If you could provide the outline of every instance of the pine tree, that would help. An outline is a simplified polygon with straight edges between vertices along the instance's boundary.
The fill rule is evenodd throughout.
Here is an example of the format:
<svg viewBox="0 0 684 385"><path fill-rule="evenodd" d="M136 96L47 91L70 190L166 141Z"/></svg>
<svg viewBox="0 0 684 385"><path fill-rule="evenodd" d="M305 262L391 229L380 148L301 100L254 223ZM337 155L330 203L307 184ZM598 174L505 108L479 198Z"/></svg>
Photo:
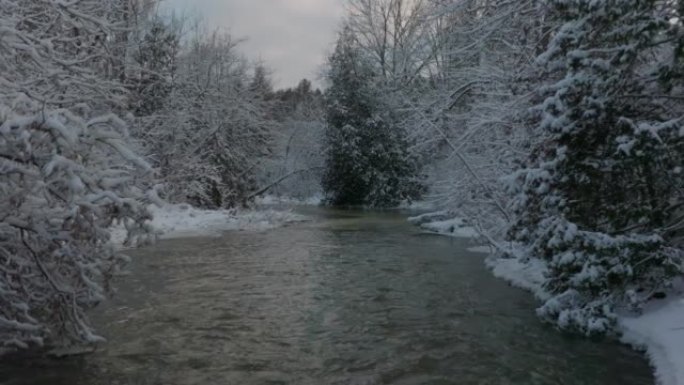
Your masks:
<svg viewBox="0 0 684 385"><path fill-rule="evenodd" d="M328 146L325 173L323 177L323 187L328 197L328 202L335 205L395 206L405 200L418 199L425 189L420 181L418 160L408 151L409 144L403 131L391 125L389 113L383 110L378 93L374 88L374 72L356 46L354 35L346 29L339 38L335 51L330 59L329 88L326 93L327 105L327 126L326 138Z"/></svg>
<svg viewBox="0 0 684 385"><path fill-rule="evenodd" d="M273 87L269 78L268 72L265 66L261 64L257 64L254 69L254 73L248 88L251 93L257 97L264 99L268 99L272 96L273 92Z"/></svg>
<svg viewBox="0 0 684 385"><path fill-rule="evenodd" d="M667 34L672 27L663 9L668 8L667 2L651 0L549 0L551 9L562 25L539 60L547 71L545 75L558 81L539 90L545 99L537 108L540 128L549 138L530 161L530 166L512 176L511 191L516 194L514 204L519 219L510 232L511 239L524 244L526 254L546 260L548 267L546 289L554 295L537 311L541 316L563 328L589 334L609 332L616 322L615 307L625 304L637 307L667 283L669 278L680 272L681 245L677 246L672 226L676 223L677 211L681 215L684 151L680 119L667 103L666 90L656 83L658 76L645 59L668 41Z"/></svg>
<svg viewBox="0 0 684 385"><path fill-rule="evenodd" d="M173 87L173 78L177 69L176 64L180 46L179 38L169 25L160 19L156 19L151 21L147 31L133 56L135 60L137 74L128 78L128 88L131 93L131 110L138 116L148 116L162 109L167 98Z"/></svg>

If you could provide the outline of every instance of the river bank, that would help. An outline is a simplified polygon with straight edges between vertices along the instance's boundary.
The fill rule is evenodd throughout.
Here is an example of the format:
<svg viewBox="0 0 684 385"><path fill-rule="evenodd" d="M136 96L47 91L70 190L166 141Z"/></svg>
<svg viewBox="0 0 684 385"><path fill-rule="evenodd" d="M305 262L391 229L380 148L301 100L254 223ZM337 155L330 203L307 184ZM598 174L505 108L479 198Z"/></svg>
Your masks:
<svg viewBox="0 0 684 385"><path fill-rule="evenodd" d="M262 231L276 228L292 223L305 221L307 217L294 213L291 209L283 208L276 208L232 209L208 210L195 208L187 204L162 204L149 206L149 209L154 218L149 223L158 240L179 238L219 236L226 231ZM126 229L120 224L110 228L111 242L116 247L121 247L126 239Z"/></svg>
<svg viewBox="0 0 684 385"><path fill-rule="evenodd" d="M667 299L651 301L643 310L643 314L621 313L619 323L620 341L640 351L645 351L652 365L658 385L684 385L684 281L678 278L669 294ZM537 299L544 300L550 296L543 288L545 266L540 260L532 259L524 262L514 258L498 258L491 253L490 247L474 246L469 250L487 255L485 262L493 275L508 282L512 285L532 292ZM462 220L447 212L437 212L409 218L410 222L426 231L445 236L468 239L474 239L477 233Z"/></svg>

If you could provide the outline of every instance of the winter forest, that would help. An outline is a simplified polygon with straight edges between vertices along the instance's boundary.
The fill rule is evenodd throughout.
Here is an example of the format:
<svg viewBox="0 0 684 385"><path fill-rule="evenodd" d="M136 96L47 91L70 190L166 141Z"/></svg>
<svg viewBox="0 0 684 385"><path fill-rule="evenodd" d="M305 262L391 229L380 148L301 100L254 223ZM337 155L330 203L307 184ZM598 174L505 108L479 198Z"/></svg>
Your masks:
<svg viewBox="0 0 684 385"><path fill-rule="evenodd" d="M242 38L208 26L203 20L160 11L158 0L0 0L0 354L46 352L60 348L114 343L116 334L104 339L90 314L110 299L135 271L130 251L152 247L163 238L158 223L174 216L175 226L198 227L202 219L224 214L217 221L283 216L263 208L265 202L318 203L327 208L373 212L409 212L414 228L455 236L465 231L469 242L489 250L479 258L495 276L534 292L538 305L527 310L541 326L578 340L620 340L648 353L658 384L684 384L684 310L682 273L684 247L684 3L672 0L344 0L345 12L318 79L303 79L294 87L274 87L274 69L241 51Z"/></svg>

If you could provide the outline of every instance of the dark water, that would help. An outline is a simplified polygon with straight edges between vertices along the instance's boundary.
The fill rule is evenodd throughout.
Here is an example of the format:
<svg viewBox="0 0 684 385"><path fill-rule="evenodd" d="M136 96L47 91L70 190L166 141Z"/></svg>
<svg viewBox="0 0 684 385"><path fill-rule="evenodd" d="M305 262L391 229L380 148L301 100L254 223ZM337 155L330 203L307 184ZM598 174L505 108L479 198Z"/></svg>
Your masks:
<svg viewBox="0 0 684 385"><path fill-rule="evenodd" d="M510 288L484 269L481 255L465 252L465 241L420 234L398 214L360 213L313 210L314 221L264 233L233 232L219 239L187 239L162 242L153 248L134 252L133 274L123 283L119 296L93 316L109 342L94 354L59 360L34 360L0 363L0 383L13 385L206 384L515 384L622 385L653 384L652 374L643 356L620 345L567 337L539 323L533 313L536 304L529 293Z"/></svg>

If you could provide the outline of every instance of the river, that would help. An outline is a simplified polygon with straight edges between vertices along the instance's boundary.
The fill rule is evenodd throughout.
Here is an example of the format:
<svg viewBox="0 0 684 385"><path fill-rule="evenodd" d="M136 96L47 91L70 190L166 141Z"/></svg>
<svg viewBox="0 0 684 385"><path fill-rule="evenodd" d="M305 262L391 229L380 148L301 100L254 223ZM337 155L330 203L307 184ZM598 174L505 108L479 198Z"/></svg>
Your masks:
<svg viewBox="0 0 684 385"><path fill-rule="evenodd" d="M0 383L10 385L78 385L269 384L324 385L328 384L589 385L652 385L655 381L643 355L616 343L571 337L540 323L533 313L536 303L532 296L493 277L484 267L483 256L466 251L467 241L424 234L407 223L403 214L312 209L304 209L313 220L268 232L227 232L223 237L167 240L149 248L132 252L131 275L119 284L119 294L92 315L101 333L110 340L93 354L62 359L27 360L0 364Z"/></svg>

